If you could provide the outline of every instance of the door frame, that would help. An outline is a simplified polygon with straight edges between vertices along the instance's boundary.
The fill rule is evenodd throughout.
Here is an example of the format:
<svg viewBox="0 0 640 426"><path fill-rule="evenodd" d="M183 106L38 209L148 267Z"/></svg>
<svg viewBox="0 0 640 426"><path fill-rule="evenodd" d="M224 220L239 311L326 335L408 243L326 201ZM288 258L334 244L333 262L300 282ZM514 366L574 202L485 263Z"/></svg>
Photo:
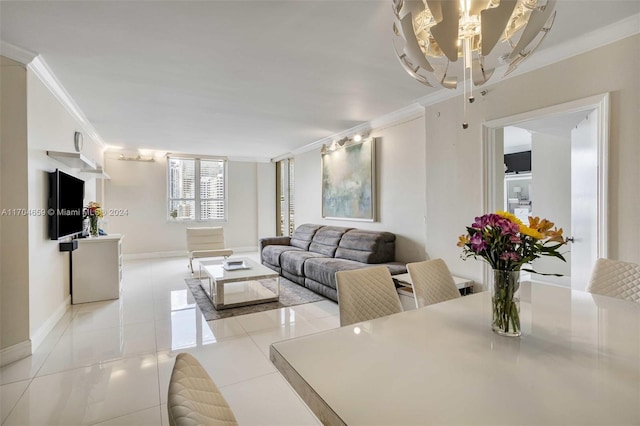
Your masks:
<svg viewBox="0 0 640 426"><path fill-rule="evenodd" d="M488 212L496 210L495 200L497 179L496 174L496 143L503 138L496 135L498 129L537 119L569 113L595 110L597 119L597 186L597 223L598 229L596 234L597 240L597 257L607 257L608 251L608 174L610 97L609 92L589 97L543 108L493 120L483 122L483 139L482 143L483 155L483 211ZM484 282L489 283L491 271L488 265L484 266Z"/></svg>

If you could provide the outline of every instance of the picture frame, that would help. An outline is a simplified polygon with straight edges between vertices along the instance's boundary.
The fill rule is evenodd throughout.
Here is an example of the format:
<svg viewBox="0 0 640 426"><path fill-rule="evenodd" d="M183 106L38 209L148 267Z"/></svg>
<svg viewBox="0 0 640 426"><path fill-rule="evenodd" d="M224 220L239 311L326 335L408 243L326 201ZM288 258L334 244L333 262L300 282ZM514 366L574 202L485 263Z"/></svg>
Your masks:
<svg viewBox="0 0 640 426"><path fill-rule="evenodd" d="M357 143L348 143L341 147L335 145L327 150L322 156L322 217L326 219L334 219L372 222L376 220L376 160L375 152L376 138L369 138Z"/></svg>

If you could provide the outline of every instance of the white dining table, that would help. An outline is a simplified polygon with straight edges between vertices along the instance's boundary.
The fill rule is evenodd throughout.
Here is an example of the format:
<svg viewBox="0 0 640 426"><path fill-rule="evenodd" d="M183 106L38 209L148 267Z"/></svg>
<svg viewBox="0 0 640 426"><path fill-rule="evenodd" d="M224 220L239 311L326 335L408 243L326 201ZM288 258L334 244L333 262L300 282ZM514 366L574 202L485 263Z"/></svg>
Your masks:
<svg viewBox="0 0 640 426"><path fill-rule="evenodd" d="M483 292L419 309L272 344L270 356L273 363L323 423L357 425L458 425L469 424L502 425L640 425L640 304L561 287L535 283L523 283L521 287L521 337L504 337L491 332L491 294Z"/></svg>

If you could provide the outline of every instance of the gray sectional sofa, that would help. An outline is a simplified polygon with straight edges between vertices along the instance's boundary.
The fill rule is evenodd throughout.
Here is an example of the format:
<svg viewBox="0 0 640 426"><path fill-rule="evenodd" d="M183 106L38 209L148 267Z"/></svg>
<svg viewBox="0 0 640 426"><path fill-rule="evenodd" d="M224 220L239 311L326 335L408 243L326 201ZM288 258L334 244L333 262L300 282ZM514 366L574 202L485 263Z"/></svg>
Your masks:
<svg viewBox="0 0 640 426"><path fill-rule="evenodd" d="M392 275L406 273L406 264L395 261L395 237L394 233L312 224L305 224L298 227L291 237L277 237L261 239L259 243L262 264L276 271L284 277L332 300L337 301L337 295L335 275L337 271L358 269L373 266L384 265L388 267Z"/></svg>

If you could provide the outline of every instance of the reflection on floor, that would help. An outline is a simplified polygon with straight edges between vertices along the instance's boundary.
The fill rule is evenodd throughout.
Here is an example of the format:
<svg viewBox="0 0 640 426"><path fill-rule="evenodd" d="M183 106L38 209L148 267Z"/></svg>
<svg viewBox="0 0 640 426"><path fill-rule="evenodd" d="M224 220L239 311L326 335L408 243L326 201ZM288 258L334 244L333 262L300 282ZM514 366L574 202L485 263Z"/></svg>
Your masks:
<svg viewBox="0 0 640 426"><path fill-rule="evenodd" d="M40 347L31 357L0 368L0 419L3 425L47 425L54 424L77 425L168 425L166 403L168 383L175 356L180 352L190 352L202 363L221 389L241 424L280 425L318 425L318 420L269 361L268 350L272 342L317 332L339 326L338 308L334 302L325 301L209 322L205 321L185 285L184 279L190 277L184 258L138 260L125 262L121 299L113 301L73 305ZM257 253L247 256L257 260Z"/></svg>

